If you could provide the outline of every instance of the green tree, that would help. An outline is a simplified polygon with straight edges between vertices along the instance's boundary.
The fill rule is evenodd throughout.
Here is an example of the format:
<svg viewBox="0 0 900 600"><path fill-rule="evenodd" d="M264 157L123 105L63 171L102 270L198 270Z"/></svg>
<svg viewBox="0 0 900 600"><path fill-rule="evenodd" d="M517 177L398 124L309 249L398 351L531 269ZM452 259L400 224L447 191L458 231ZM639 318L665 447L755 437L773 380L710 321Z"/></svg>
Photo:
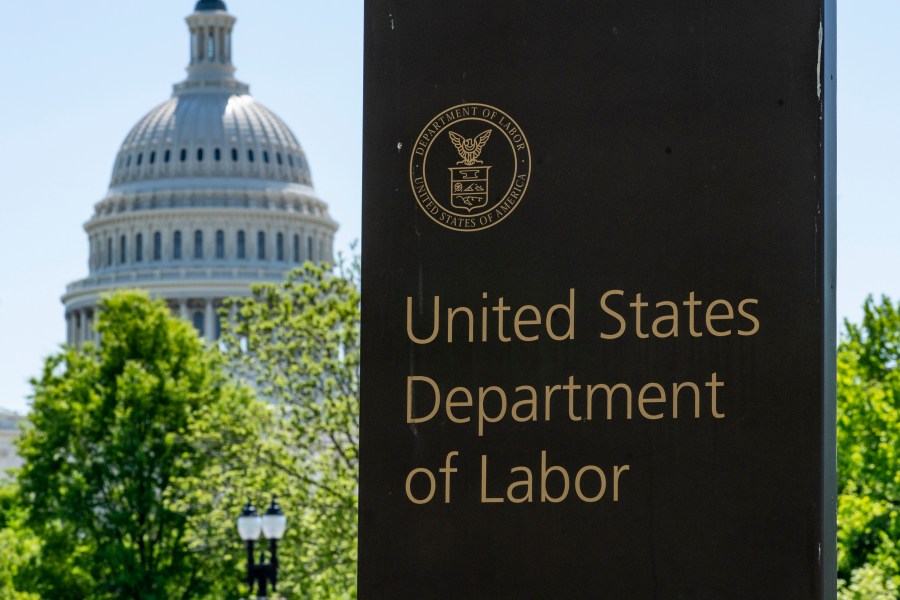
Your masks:
<svg viewBox="0 0 900 600"><path fill-rule="evenodd" d="M862 322L858 325L847 322L838 349L838 479L839 487L838 510L838 569L841 580L841 599L900 598L900 309L884 296L878 304L870 296L865 302Z"/></svg>
<svg viewBox="0 0 900 600"><path fill-rule="evenodd" d="M32 589L34 582L27 575L28 563L36 557L40 547L40 542L36 535L28 529L24 522L26 513L19 500L18 489L13 480L0 478L0 598L7 600L40 600L40 596L27 590Z"/></svg>
<svg viewBox="0 0 900 600"><path fill-rule="evenodd" d="M233 518L247 491L242 487L259 485L246 461L255 462L256 443L267 416L265 406L255 401L249 388L232 383L216 358L188 324L172 317L164 304L138 292L122 292L102 300L97 325L103 344L98 348L89 344L81 350L67 349L47 359L41 376L33 381L33 407L18 448L25 462L19 477L22 497L28 509L27 524L43 541L32 567L40 574L38 592L45 598L69 598L158 600L237 597L241 578L238 565L242 555L234 539Z"/></svg>
<svg viewBox="0 0 900 600"><path fill-rule="evenodd" d="M291 519L282 546L284 583L278 589L289 598L356 598L356 584L359 393L358 380L359 354L359 318L358 263L348 267L338 266L337 273L308 263L288 275L285 283L254 285L251 297L230 301L233 315L225 329L222 346L235 372L255 383L261 396L269 400L277 417L264 446L263 464L269 481L279 487L280 502Z"/></svg>

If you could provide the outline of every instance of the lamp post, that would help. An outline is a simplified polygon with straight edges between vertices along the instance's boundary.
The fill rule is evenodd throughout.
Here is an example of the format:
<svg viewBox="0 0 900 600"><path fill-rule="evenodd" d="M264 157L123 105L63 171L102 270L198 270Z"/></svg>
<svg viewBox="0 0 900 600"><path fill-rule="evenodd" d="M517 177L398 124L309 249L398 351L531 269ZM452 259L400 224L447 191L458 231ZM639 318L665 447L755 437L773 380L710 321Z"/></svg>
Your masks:
<svg viewBox="0 0 900 600"><path fill-rule="evenodd" d="M257 591L257 598L261 600L267 598L267 586L271 582L272 590L276 591L278 566L277 551L277 542L283 537L286 527L286 517L273 496L270 506L261 518L252 502L248 501L237 521L238 534L246 544L247 550L247 581L250 587L251 595L255 584ZM269 542L269 548L270 558L267 564L264 549L260 551L259 562L254 563L254 546L261 533Z"/></svg>

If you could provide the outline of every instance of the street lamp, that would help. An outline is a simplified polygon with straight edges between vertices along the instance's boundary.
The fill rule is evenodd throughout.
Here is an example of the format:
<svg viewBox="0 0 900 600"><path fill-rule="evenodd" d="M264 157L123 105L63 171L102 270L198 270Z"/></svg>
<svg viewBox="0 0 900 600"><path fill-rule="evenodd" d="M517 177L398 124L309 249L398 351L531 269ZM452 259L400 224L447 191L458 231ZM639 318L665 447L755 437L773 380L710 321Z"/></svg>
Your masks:
<svg viewBox="0 0 900 600"><path fill-rule="evenodd" d="M283 537L286 527L286 517L273 496L270 506L261 518L252 502L248 501L237 521L238 534L247 545L247 579L252 595L255 582L257 589L257 597L263 599L267 597L267 585L271 582L272 590L276 591L278 566L277 551L277 542ZM258 564L254 562L254 544L259 538L261 533L269 542L270 561L266 563L265 550L261 550Z"/></svg>

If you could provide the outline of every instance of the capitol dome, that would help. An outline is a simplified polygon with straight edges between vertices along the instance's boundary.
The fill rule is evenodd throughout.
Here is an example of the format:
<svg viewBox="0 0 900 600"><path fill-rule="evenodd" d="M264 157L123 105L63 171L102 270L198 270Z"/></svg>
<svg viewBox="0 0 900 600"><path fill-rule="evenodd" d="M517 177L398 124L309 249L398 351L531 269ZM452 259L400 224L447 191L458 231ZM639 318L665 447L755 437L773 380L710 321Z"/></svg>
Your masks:
<svg viewBox="0 0 900 600"><path fill-rule="evenodd" d="M231 37L235 20L221 0L200 0L187 20L191 38L188 77L174 86L171 98L148 112L128 133L115 158L109 188L85 226L89 243L89 276L69 285L62 299L66 307L67 341L74 346L95 337L93 326L97 302L103 293L124 288L141 288L168 301L173 311L192 322L203 336L213 341L219 333L218 309L225 297L246 296L253 281L281 281L287 271L306 261L331 262L336 224L330 216L327 205L315 194L308 161L295 135L280 118L253 98L247 85L234 78Z"/></svg>
<svg viewBox="0 0 900 600"><path fill-rule="evenodd" d="M119 149L110 185L118 187L141 182L159 182L161 178L230 177L240 180L255 179L283 181L311 185L310 173L304 155L294 135L282 120L246 93L235 93L227 90L192 93L177 90L173 97L155 108L134 126ZM151 189L152 185L128 185L129 189Z"/></svg>

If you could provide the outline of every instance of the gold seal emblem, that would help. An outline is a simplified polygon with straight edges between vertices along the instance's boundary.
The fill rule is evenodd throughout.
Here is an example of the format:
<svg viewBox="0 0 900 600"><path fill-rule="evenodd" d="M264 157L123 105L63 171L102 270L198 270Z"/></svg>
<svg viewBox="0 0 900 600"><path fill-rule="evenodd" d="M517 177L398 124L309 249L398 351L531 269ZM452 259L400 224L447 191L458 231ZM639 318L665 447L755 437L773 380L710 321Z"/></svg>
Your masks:
<svg viewBox="0 0 900 600"><path fill-rule="evenodd" d="M414 197L421 208L432 220L447 228L460 231L479 231L495 225L511 214L523 199L530 179L530 148L521 127L507 114L499 109L485 104L468 103L452 107L438 114L424 128L414 144L410 162L410 181Z"/></svg>

